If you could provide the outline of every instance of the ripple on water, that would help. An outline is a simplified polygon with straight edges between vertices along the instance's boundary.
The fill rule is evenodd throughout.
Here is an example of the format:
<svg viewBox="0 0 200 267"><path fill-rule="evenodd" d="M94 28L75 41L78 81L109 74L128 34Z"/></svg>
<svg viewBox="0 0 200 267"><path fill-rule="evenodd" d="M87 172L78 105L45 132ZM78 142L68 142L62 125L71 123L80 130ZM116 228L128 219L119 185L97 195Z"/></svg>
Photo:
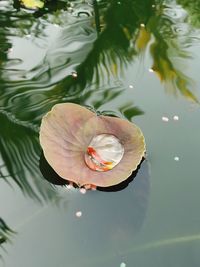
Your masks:
<svg viewBox="0 0 200 267"><path fill-rule="evenodd" d="M200 33L199 35L199 30L195 29L192 24L190 20L191 19L191 15L180 5L174 4L174 1L170 4L164 5L162 10L163 14L160 21L159 30L162 34L166 35L168 40L173 39L177 42L177 39L181 46L186 48L196 44L197 43L199 43Z"/></svg>
<svg viewBox="0 0 200 267"><path fill-rule="evenodd" d="M95 31L90 18L81 20L73 17L65 12L61 12L56 23L60 26L55 28L55 22L51 21L56 16L50 15L46 15L46 17L36 18L32 15L24 11L16 12L9 1L0 1L0 21L4 28L1 28L0 51L2 59L0 73L1 74L0 99L0 119L3 126L0 130L2 137L0 142L1 150L1 158L4 163L3 172L5 179L14 180L25 194L38 199L42 198L48 200L55 197L55 193L50 184L46 183L41 179L38 167L38 161L40 150L38 142L38 134L41 117L56 103L68 100L68 95L65 88L54 87L56 84L67 76L71 74L80 60L84 60L85 56L83 52L83 46L88 47L88 52L96 36ZM8 127L13 130L7 133Z"/></svg>
<svg viewBox="0 0 200 267"><path fill-rule="evenodd" d="M164 14L168 16L171 20L175 19L176 21L180 20L181 21L185 20L186 16L187 18L187 13L182 7L178 5L174 6L174 2L172 5L169 5L164 8Z"/></svg>
<svg viewBox="0 0 200 267"><path fill-rule="evenodd" d="M1 179L6 179L11 185L13 180L21 189L24 194L38 200L51 200L56 196L51 187L48 183L44 183L41 177L40 173L38 169L38 160L40 152L37 135L37 129L34 129L31 124L24 123L15 119L15 117L8 113L0 111L0 119L1 123L4 127L0 127L0 133L1 137L0 142L1 153L0 157L0 161L4 163L0 167L0 171ZM13 130L7 132L8 128ZM13 136L13 131L15 133Z"/></svg>
<svg viewBox="0 0 200 267"><path fill-rule="evenodd" d="M57 27L51 21L52 15L47 16L47 18L39 18L39 21L33 17L31 23L29 21L29 16L25 19L24 12L19 13L18 18L14 17L16 23L16 27L12 24L8 29L9 42L12 44L12 49L8 54L8 60L4 62L2 73L4 91L2 89L0 102L4 110L15 115L16 118L23 121L27 121L31 120L34 124L38 124L42 116L57 102L67 101L70 94L66 94L66 88L55 87L56 84L68 76L71 77L72 72L80 62L80 60L84 60L87 52L91 49L92 44L96 38L96 34L93 25L91 25L91 19L78 20L62 10L60 17L70 22ZM23 31L19 34L20 15L24 18L21 23ZM38 31L34 31L37 27L38 23L40 24ZM74 81L69 80L70 84Z"/></svg>

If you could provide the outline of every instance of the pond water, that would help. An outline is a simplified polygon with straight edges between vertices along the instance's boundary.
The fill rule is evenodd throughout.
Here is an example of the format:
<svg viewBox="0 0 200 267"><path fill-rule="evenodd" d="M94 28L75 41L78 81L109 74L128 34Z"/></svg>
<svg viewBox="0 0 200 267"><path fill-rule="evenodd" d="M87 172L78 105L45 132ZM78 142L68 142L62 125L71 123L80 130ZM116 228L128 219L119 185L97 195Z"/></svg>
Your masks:
<svg viewBox="0 0 200 267"><path fill-rule="evenodd" d="M1 258L0 265L10 267L63 267L67 266L72 267L127 267L131 266L144 267L160 266L165 267L194 267L200 265L200 220L199 203L200 173L199 169L200 149L200 109L199 104L200 88L200 4L197 0L155 1L151 0L95 1L47 1L42 9L36 10L25 9L18 1L1 0L0 5L0 189L0 252ZM142 163L133 181L125 188L117 192L88 191L84 195L77 189L51 185L42 175L39 168L41 152L38 136L41 119L55 103L73 102L96 110L105 114L119 116L135 123L142 129L146 140L147 150L147 158Z"/></svg>

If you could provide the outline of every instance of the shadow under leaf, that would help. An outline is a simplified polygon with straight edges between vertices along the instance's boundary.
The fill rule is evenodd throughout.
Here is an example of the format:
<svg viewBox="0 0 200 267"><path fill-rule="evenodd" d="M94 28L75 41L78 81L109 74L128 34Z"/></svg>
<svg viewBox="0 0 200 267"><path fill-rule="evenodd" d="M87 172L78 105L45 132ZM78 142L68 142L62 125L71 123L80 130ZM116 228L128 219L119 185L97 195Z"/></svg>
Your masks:
<svg viewBox="0 0 200 267"><path fill-rule="evenodd" d="M71 182L59 176L49 164L46 159L43 152L42 152L40 157L39 166L40 166L40 170L44 178L52 184L57 185L64 186L69 184ZM124 181L116 185L108 187L97 187L97 190L107 192L116 192L122 190L128 186L130 182L132 182L135 177L136 177L138 170L139 170L142 163L145 159L143 158L138 167L137 170L133 171L133 173ZM75 188L79 188L76 184L72 184Z"/></svg>

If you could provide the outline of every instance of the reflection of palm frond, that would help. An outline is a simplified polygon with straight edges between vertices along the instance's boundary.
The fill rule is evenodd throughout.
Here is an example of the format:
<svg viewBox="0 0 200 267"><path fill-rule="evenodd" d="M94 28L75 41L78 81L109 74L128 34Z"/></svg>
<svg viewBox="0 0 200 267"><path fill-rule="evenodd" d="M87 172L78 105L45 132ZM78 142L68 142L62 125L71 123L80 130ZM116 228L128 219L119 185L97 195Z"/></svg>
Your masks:
<svg viewBox="0 0 200 267"><path fill-rule="evenodd" d="M91 90L85 93L87 94L84 94L84 98L87 97L87 102L89 102L92 106L94 109L94 111L98 110L99 112L102 105L102 103L107 103L112 100L114 99L121 94L122 90L123 89L116 87L108 88L102 87L104 88L93 89L89 89Z"/></svg>
<svg viewBox="0 0 200 267"><path fill-rule="evenodd" d="M148 10L147 7L150 7L152 1L146 1L142 0L139 5L137 1L125 0L119 3L116 1L111 1L108 7L104 13L102 19L105 26L94 43L92 50L88 54L84 61L76 68L78 76L72 87L76 91L78 87L80 91L84 87L95 78L96 84L99 84L105 77L109 78L113 76L118 77L126 67L128 63L138 54L130 42L137 36L139 23L148 21L151 14L151 9L147 12L143 13L143 9ZM69 85L69 78L67 77L57 86L60 88L67 88Z"/></svg>
<svg viewBox="0 0 200 267"><path fill-rule="evenodd" d="M15 232L9 228L7 224L6 224L2 218L0 218L0 246L1 248L3 244L10 241L10 238L12 234L15 234ZM1 259L1 254L0 257Z"/></svg>
<svg viewBox="0 0 200 267"><path fill-rule="evenodd" d="M151 34L149 30L144 27L140 27L135 43L135 45L137 49L139 52L143 52L146 48L151 38Z"/></svg>
<svg viewBox="0 0 200 267"><path fill-rule="evenodd" d="M44 29L45 26L40 21L29 14L24 12L20 12L16 13L15 11L12 11L12 7L8 5L8 10L0 11L0 25L5 28L3 32L1 32L1 36L6 33L10 34L9 30L12 29L12 36L27 36L25 35L31 34L36 37L41 36L39 37L45 36ZM13 18L13 15L15 19L11 19ZM3 42L1 42L2 46Z"/></svg>
<svg viewBox="0 0 200 267"><path fill-rule="evenodd" d="M29 195L29 196L38 200L53 200L56 196L55 192L51 186L42 179L38 166L40 150L38 142L38 134L32 129L18 124L14 121L9 119L6 114L1 113L0 116L1 125L4 127L0 127L0 145L1 157L4 164L1 169L1 178L4 178L9 184L10 179L14 179L25 195Z"/></svg>
<svg viewBox="0 0 200 267"><path fill-rule="evenodd" d="M120 110L120 111L124 116L126 118L131 121L132 118L136 116L143 115L144 113L141 109L136 106L132 106L134 105L130 102L131 103L126 103L125 105L121 106L119 110Z"/></svg>
<svg viewBox="0 0 200 267"><path fill-rule="evenodd" d="M198 99L197 98L190 89L190 85L192 84L192 80L188 77L182 72L175 67L175 63L173 62L173 58L170 58L169 51L173 51L173 54L177 56L181 55L181 58L185 57L189 57L188 56L187 52L180 51L180 46L178 50L177 49L177 45L173 45L173 42L168 41L168 42L160 35L157 33L154 35L155 39L154 43L152 43L150 50L153 60L153 65L152 69L159 77L162 82L164 82L166 89L170 92L176 95L178 94L178 92L186 98L193 101L198 103Z"/></svg>
<svg viewBox="0 0 200 267"><path fill-rule="evenodd" d="M200 28L200 11L199 13L200 7L200 1L192 0L177 0L177 3L181 5L186 11L187 9L188 15L188 19L189 23L190 23L194 26L198 28Z"/></svg>

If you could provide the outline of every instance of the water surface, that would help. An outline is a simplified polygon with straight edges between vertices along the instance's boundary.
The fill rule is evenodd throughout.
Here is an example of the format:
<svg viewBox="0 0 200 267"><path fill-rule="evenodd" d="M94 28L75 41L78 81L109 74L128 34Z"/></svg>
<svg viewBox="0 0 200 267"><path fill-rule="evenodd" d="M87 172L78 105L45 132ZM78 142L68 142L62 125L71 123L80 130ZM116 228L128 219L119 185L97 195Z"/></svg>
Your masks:
<svg viewBox="0 0 200 267"><path fill-rule="evenodd" d="M83 2L79 1L47 3L42 10L31 11L21 7L17 1L0 1L0 8L0 179L0 203L1 219L0 223L1 265L10 267L55 266L86 267L119 266L123 262L128 266L197 267L200 263L199 251L200 247L199 178L199 169L200 147L199 143L200 129L199 89L200 83L199 70L200 6L198 2L193 0L162 1L140 0L125 0L123 1L103 1ZM147 145L147 160L143 162L133 182L123 190L116 192L89 191L83 195L76 189L71 190L60 186L53 186L43 178L39 169L41 150L38 139L38 132L42 116L55 104L62 102L74 102L103 113L122 117L136 123L143 131ZM80 218L76 217L76 211L83 211ZM77 77L73 77L73 72L77 72Z"/></svg>

